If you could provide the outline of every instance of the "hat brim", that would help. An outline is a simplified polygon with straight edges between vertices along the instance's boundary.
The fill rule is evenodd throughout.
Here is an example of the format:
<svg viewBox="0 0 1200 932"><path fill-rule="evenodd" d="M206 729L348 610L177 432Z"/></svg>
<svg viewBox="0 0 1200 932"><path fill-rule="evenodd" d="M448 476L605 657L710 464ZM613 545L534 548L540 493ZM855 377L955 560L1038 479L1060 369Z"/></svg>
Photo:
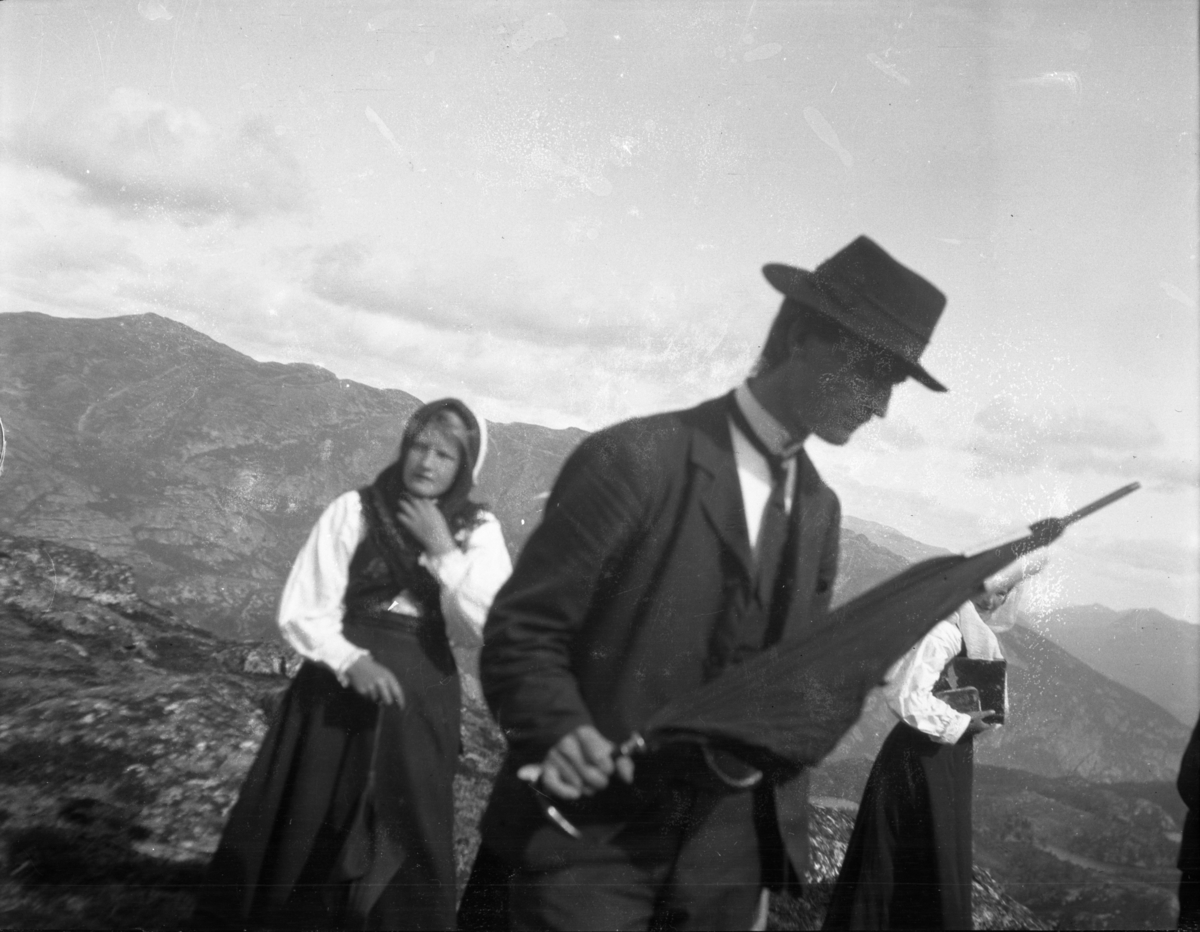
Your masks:
<svg viewBox="0 0 1200 932"><path fill-rule="evenodd" d="M945 392L949 390L917 362L908 360L863 332L844 316L823 292L813 286L813 272L784 264L772 263L764 266L762 271L768 282L780 293L818 312L843 328L891 355L909 376L932 391Z"/></svg>

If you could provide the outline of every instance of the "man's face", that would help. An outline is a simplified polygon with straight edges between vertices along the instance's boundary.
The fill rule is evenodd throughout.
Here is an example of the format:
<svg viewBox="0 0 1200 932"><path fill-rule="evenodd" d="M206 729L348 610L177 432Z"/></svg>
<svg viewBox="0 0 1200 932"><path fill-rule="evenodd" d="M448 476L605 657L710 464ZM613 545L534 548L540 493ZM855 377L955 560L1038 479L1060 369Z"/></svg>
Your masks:
<svg viewBox="0 0 1200 932"><path fill-rule="evenodd" d="M774 405L767 405L773 414L795 433L807 431L834 445L844 445L857 429L874 417L883 417L886 413L893 388L908 376L901 364L893 355L851 334L844 334L833 344L811 336L795 347L789 359L763 378L774 381Z"/></svg>

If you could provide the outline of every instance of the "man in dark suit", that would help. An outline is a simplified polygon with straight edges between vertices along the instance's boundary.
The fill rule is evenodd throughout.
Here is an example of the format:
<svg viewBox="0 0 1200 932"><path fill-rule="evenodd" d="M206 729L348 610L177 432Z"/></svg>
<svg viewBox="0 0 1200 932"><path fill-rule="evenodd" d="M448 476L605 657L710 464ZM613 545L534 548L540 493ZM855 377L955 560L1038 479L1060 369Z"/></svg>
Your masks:
<svg viewBox="0 0 1200 932"><path fill-rule="evenodd" d="M804 875L807 840L807 777L801 772L757 771L760 762L693 745L674 745L630 759L617 746L661 706L781 639L804 639L826 616L837 567L840 515L837 497L821 480L800 445L810 433L839 446L872 417L884 417L894 385L911 376L933 390L945 391L918 363L944 305L942 293L863 236L811 272L776 264L763 268L769 283L786 295L753 375L733 392L686 410L631 420L589 436L565 463L547 503L543 522L527 542L512 576L495 601L486 626L481 666L483 691L510 744L482 826L484 856L510 865L508 918L513 928L749 928L763 887L794 887ZM570 820L565 828L547 818L546 800ZM536 793L521 777L536 778Z"/></svg>

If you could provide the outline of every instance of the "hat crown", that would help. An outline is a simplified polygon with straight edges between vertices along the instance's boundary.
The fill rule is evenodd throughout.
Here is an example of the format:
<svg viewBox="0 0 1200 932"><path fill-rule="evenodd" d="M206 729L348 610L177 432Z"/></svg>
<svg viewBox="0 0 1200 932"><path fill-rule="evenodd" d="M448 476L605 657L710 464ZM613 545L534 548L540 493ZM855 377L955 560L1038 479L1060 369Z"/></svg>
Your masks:
<svg viewBox="0 0 1200 932"><path fill-rule="evenodd" d="M946 304L945 295L924 278L901 264L870 238L861 236L817 267L813 274L816 286L832 290L839 303L853 305L865 301L886 314L927 343Z"/></svg>
<svg viewBox="0 0 1200 932"><path fill-rule="evenodd" d="M770 263L763 268L764 276L781 293L831 319L847 330L887 350L906 363L912 376L930 388L941 392L946 389L919 365L919 357L927 345L946 304L946 297L934 285L896 260L867 236L860 236L810 272L788 265Z"/></svg>

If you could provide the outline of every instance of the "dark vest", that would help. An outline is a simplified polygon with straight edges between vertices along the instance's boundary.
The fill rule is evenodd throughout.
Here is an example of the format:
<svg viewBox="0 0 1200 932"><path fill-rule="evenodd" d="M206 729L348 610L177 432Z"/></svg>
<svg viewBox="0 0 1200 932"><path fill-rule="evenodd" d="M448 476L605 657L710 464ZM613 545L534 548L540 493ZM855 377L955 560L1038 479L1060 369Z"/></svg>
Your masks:
<svg viewBox="0 0 1200 932"><path fill-rule="evenodd" d="M369 531L358 546L351 560L344 599L346 624L351 627L356 620L368 622L385 621L411 631L417 631L435 641L447 641L437 584L431 577L424 579L397 580L384 558L374 534ZM406 589L413 600L424 607L421 619L388 611L388 607L396 596ZM422 568L417 568L412 575L429 574Z"/></svg>

